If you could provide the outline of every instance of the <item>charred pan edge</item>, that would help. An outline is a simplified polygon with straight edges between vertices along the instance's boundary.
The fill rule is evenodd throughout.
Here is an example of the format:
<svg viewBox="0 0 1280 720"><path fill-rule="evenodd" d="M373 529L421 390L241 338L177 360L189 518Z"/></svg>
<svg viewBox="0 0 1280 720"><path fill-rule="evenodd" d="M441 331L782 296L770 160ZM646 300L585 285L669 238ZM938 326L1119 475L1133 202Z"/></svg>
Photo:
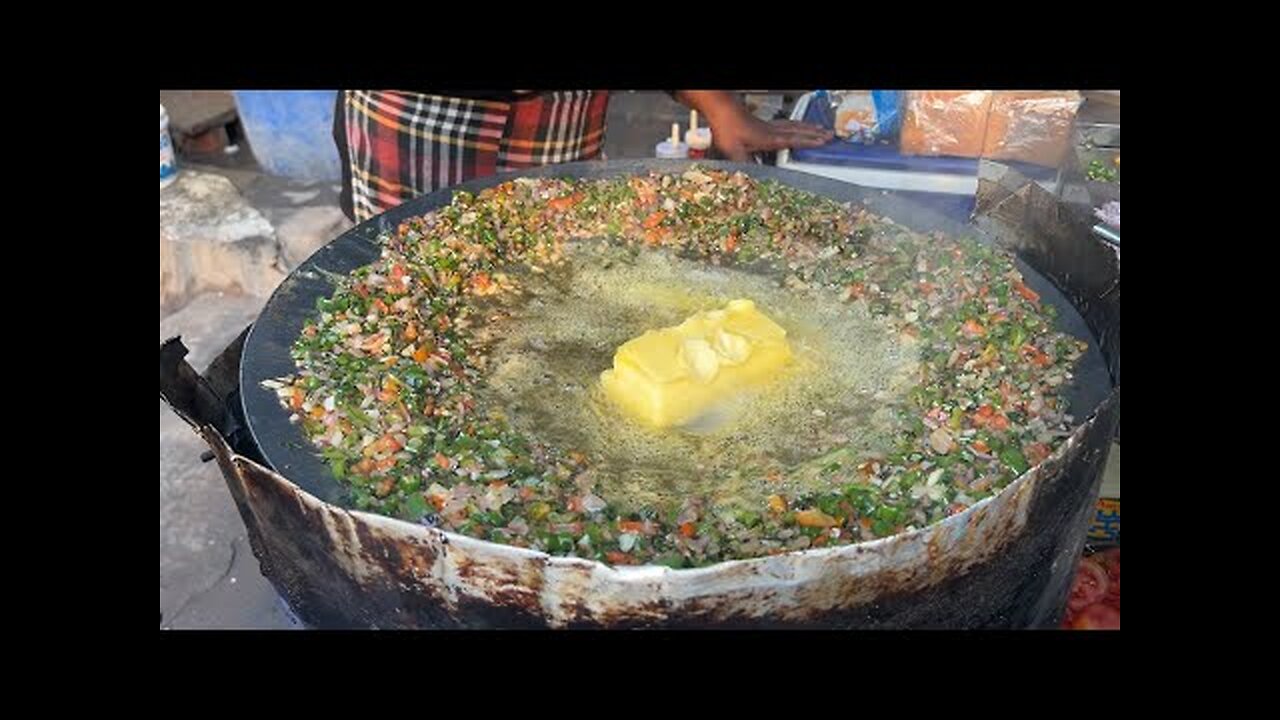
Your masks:
<svg viewBox="0 0 1280 720"><path fill-rule="evenodd" d="M482 541L371 514L349 511L318 499L250 457L254 451L235 441L236 420L210 400L235 383L243 335L200 377L181 359L187 351L176 338L161 346L161 394L212 448L244 523L263 572L305 621L316 627L359 628L520 627L524 628L741 627L947 628L1050 627L1060 618L1119 415L1119 264L1098 264L1096 253L1076 247L1092 235L1080 233L1033 189L1007 193L998 203L1006 211L1021 203L1022 210L986 220L986 227L1067 292L1093 327L1117 384L1113 392L1055 453L995 496L929 528L863 544L803 551L682 571L662 567L614 568L593 561L560 557Z"/></svg>
<svg viewBox="0 0 1280 720"><path fill-rule="evenodd" d="M1118 248L1093 236L1090 231L1095 222L1086 208L1076 208L1063 203L1038 185L1011 169L996 163L985 162L981 164L974 223L999 244L1012 251L1061 289L1084 318L1097 339L1116 388L1120 387L1120 260Z"/></svg>
<svg viewBox="0 0 1280 720"><path fill-rule="evenodd" d="M235 452L214 425L198 425L198 431L214 451L265 574L307 623L321 627L401 628L526 627L992 627L1054 624L1083 535L1090 498L1095 496L1107 445L1095 427L1113 417L1119 401L1113 397L1052 456L996 496L933 527L869 543L730 562L696 570L672 570L664 567L612 568L589 560L557 557L460 536L371 514L348 511L314 498L280 475Z"/></svg>

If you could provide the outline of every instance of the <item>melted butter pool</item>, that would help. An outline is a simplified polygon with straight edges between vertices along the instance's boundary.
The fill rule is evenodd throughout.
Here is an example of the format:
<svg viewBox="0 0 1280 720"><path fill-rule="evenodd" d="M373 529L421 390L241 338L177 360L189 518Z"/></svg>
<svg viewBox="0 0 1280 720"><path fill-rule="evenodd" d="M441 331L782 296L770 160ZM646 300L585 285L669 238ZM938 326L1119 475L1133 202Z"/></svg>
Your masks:
<svg viewBox="0 0 1280 720"><path fill-rule="evenodd" d="M887 454L897 429L895 408L915 381L918 359L914 347L900 342L888 326L872 318L860 304L844 304L830 289L799 292L782 287L779 277L681 259L662 251L633 252L600 240L572 243L564 266L542 273L513 271L523 292L502 302L500 317L483 329L489 348L487 381L477 394L483 409L501 414L517 430L537 441L589 456L598 494L625 512L650 507L668 511L690 496L707 496L718 506L761 507L770 494L792 495L822 489L865 454ZM695 312L721 307L733 298L750 298L765 314L786 329L795 358L785 371L758 392L739 395L682 429L653 430L631 420L610 403L599 386L599 373L611 367L616 347L648 330L677 324Z"/></svg>

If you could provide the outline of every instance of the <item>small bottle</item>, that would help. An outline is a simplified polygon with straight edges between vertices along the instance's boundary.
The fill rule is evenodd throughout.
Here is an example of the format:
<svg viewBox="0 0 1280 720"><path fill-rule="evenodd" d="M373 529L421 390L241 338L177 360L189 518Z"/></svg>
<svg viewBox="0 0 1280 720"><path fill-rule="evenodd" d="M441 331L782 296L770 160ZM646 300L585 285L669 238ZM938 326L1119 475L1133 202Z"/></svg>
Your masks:
<svg viewBox="0 0 1280 720"><path fill-rule="evenodd" d="M685 143L680 142L679 123L673 123L671 137L657 144L655 148L655 157L665 159L684 159L689 157L689 147Z"/></svg>
<svg viewBox="0 0 1280 720"><path fill-rule="evenodd" d="M685 142L688 147L688 157L692 159L702 159L707 157L712 144L712 137L710 128L697 126L698 115L696 110L690 110L690 126L685 135Z"/></svg>

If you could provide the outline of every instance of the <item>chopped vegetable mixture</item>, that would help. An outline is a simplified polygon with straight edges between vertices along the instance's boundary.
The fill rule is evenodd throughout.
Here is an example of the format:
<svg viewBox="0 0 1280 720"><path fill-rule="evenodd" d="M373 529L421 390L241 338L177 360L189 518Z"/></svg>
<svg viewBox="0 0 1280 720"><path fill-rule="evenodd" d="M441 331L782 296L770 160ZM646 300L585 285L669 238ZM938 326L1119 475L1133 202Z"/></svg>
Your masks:
<svg viewBox="0 0 1280 720"><path fill-rule="evenodd" d="M622 565L647 563L689 568L731 559L864 541L929 525L998 492L1030 467L1050 456L1072 426L1063 395L1086 344L1054 328L1054 310L1023 282L1010 257L976 241L916 233L862 209L745 175L695 167L681 174L594 180L516 178L476 194L458 191L449 206L409 221L382 238L381 258L341 279L333 296L323 298L292 349L297 374L268 383L350 493L351 506L492 541ZM589 458L575 448L545 446L520 435L476 399L485 363L469 340L484 318L476 309L488 296L519 291L510 269L516 263L537 271L565 262L565 244L583 238L603 238L642 249L660 247L721 266L770 265L786 275L786 282L828 292L832 302L859 303L889 322L904 342L917 344L921 363L893 452L861 458L834 452L824 491L804 496L772 495L759 507L724 510L699 497L687 497L681 507L620 513L592 484Z"/></svg>

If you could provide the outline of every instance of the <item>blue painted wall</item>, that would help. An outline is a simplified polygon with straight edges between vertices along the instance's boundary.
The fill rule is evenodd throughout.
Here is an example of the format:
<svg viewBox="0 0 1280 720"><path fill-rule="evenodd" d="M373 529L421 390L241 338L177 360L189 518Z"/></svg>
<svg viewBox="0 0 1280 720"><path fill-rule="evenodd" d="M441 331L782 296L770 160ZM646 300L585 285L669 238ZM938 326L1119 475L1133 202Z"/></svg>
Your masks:
<svg viewBox="0 0 1280 720"><path fill-rule="evenodd" d="M306 181L339 181L341 177L338 153L332 137L333 111L337 90L322 91L234 91L241 123L247 135L255 158L265 171L271 174Z"/></svg>

